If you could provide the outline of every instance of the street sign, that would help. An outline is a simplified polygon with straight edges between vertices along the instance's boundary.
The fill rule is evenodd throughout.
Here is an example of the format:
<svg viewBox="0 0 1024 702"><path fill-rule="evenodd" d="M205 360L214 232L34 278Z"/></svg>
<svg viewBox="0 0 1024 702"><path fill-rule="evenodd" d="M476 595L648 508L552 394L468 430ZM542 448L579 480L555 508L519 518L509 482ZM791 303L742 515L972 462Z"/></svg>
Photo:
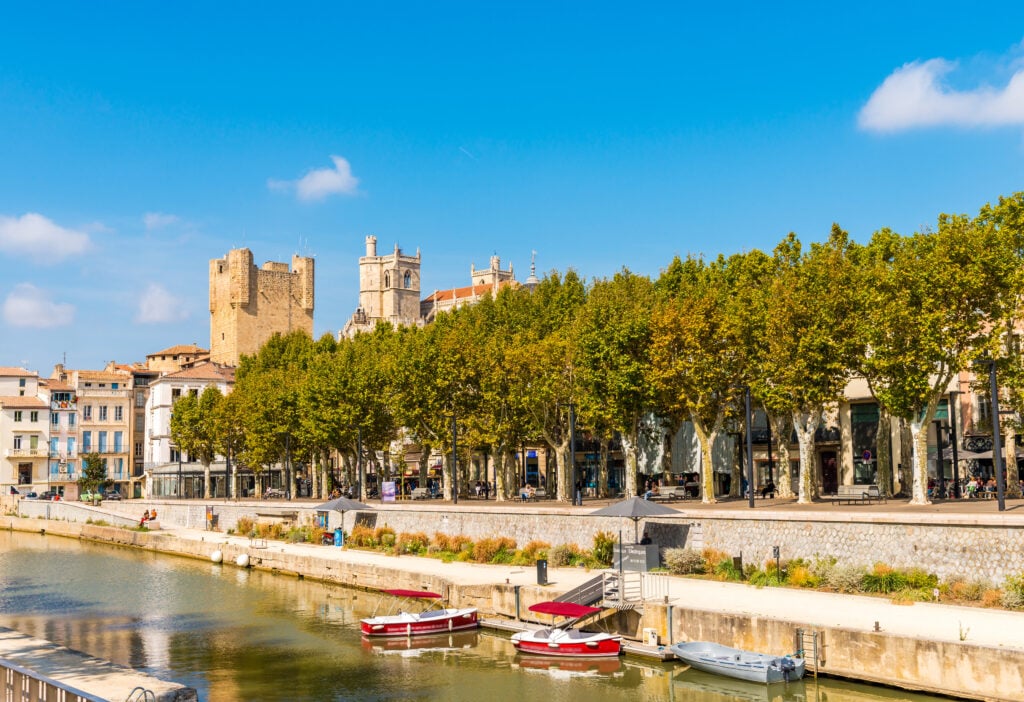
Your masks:
<svg viewBox="0 0 1024 702"><path fill-rule="evenodd" d="M862 459L865 463L872 460L872 454L870 450L864 450L862 455Z"/></svg>

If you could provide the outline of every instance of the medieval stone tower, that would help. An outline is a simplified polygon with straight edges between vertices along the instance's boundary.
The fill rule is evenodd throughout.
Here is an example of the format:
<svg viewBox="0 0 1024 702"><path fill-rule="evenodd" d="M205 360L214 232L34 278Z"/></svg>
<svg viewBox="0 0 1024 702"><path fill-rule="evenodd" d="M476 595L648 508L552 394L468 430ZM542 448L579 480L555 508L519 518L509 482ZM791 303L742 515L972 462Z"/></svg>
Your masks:
<svg viewBox="0 0 1024 702"><path fill-rule="evenodd" d="M210 302L211 324L210 361L237 366L241 354L252 355L276 332L283 334L299 329L313 335L314 291L314 259L293 255L290 270L288 263L266 262L260 270L254 265L252 252L246 248L230 250L225 258L210 260Z"/></svg>
<svg viewBox="0 0 1024 702"><path fill-rule="evenodd" d="M421 259L419 249L414 256L405 255L397 245L391 254L377 256L377 238L371 235L366 237L366 256L359 258L360 283L359 306L339 335L348 338L360 331L371 331L379 321L386 321L396 326L417 324L419 320L420 302L420 277Z"/></svg>

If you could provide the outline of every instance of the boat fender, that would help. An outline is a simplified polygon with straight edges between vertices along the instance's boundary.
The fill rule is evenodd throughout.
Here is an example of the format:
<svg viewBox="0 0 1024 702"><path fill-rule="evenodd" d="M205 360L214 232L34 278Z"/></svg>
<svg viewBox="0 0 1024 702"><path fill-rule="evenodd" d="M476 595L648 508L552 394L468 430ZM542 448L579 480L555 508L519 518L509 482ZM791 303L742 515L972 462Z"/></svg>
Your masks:
<svg viewBox="0 0 1024 702"><path fill-rule="evenodd" d="M448 621L448 627L449 631L452 631L453 627L453 621L454 620L450 619Z"/></svg>
<svg viewBox="0 0 1024 702"><path fill-rule="evenodd" d="M407 625L407 636L411 636L412 633L411 628L411 623L410 623L408 624Z"/></svg>

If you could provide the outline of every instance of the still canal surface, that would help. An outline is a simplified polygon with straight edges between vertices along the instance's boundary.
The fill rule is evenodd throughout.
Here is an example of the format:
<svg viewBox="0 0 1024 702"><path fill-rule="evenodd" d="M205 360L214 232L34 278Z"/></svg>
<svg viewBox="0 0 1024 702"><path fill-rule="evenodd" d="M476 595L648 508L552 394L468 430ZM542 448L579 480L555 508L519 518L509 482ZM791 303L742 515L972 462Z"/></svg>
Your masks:
<svg viewBox="0 0 1024 702"><path fill-rule="evenodd" d="M720 702L735 700L810 700L852 702L891 700L926 702L937 698L836 681L811 681L770 688L726 680L669 664L643 663L631 658L599 662L556 661L516 655L506 636L485 631L413 641L368 642L360 637L357 620L373 612L377 596L316 582L140 551L56 537L0 531L0 625L196 688L203 702L267 701L386 700L562 701L661 700Z"/></svg>

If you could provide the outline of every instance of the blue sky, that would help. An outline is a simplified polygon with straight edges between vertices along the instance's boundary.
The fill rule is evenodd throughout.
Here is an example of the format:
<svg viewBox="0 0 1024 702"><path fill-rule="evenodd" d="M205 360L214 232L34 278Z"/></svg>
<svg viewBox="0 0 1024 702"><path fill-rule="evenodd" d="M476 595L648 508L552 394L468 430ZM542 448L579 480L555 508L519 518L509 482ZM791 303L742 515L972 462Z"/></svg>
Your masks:
<svg viewBox="0 0 1024 702"><path fill-rule="evenodd" d="M317 257L316 334L339 329L357 305L357 261L368 233L385 249L423 250L423 291L468 284L470 263L483 267L495 252L525 279L533 249L541 272L572 267L588 278L607 276L623 266L654 276L677 254L769 250L790 230L805 240L822 239L836 220L862 242L883 225L907 233L934 223L939 212L975 212L983 203L1024 188L1024 5L1017 3L859 3L832 9L817 3L734 3L697 9L678 3L319 3L99 3L7 3L0 12L0 365L23 365L47 375L66 351L68 366L94 369L109 360L129 362L176 343L209 344L207 262L240 245L251 248L257 261L287 260L296 252Z"/></svg>

